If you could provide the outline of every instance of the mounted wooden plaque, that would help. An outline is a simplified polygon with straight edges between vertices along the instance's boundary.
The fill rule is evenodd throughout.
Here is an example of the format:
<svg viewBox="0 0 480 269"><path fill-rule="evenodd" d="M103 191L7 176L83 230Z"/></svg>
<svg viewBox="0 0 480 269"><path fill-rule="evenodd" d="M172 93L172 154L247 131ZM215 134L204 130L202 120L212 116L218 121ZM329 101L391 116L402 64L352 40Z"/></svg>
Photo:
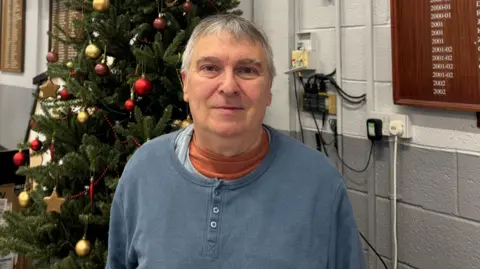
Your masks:
<svg viewBox="0 0 480 269"><path fill-rule="evenodd" d="M74 21L77 20L82 19L82 15L81 11L68 9L65 5L66 0L50 0L50 32L54 35L64 40L67 39L65 35L58 30L54 25L60 25L62 29L66 32L69 37L80 38L81 40L83 34L81 29L75 29L74 25ZM52 37L49 40L49 47L58 54L59 58L58 62L64 62L76 56L77 50L71 45L64 44Z"/></svg>
<svg viewBox="0 0 480 269"><path fill-rule="evenodd" d="M393 80L394 104L446 109L473 111L480 112L480 0L391 0L391 15Z"/></svg>
<svg viewBox="0 0 480 269"><path fill-rule="evenodd" d="M24 65L25 31L25 0L1 0L1 18L0 57L0 70L2 71L23 73Z"/></svg>

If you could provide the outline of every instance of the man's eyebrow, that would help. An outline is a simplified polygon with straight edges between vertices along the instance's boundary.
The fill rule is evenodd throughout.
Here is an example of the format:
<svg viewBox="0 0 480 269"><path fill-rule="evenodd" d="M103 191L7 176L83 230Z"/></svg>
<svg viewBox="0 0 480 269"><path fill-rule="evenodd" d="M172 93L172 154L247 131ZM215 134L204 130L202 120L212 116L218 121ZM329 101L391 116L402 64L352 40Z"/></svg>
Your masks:
<svg viewBox="0 0 480 269"><path fill-rule="evenodd" d="M245 59L240 59L238 62L238 63L243 64L248 64L255 65L259 67L263 66L262 65L261 61L257 60L258 59L248 58L243 58Z"/></svg>
<svg viewBox="0 0 480 269"><path fill-rule="evenodd" d="M197 61L197 63L206 62L220 62L220 59L216 57L210 56L203 56L205 57L200 57Z"/></svg>
<svg viewBox="0 0 480 269"><path fill-rule="evenodd" d="M248 64L255 65L261 67L262 65L261 61L251 58L245 58L238 60L238 62L236 63L243 64ZM196 61L198 65L198 63L207 62L213 62L217 63L222 61L218 58L213 56L203 56L205 57L201 57Z"/></svg>

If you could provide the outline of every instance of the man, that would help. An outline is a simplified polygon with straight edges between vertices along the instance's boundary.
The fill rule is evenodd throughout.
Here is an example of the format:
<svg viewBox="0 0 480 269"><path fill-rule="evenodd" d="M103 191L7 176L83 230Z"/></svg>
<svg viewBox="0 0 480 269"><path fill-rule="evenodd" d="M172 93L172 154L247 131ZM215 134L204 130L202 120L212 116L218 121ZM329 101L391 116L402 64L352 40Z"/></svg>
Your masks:
<svg viewBox="0 0 480 269"><path fill-rule="evenodd" d="M122 176L112 205L109 240L108 269L138 268L193 269L207 268L244 269L307 269L314 268L343 269L364 268L365 264L352 209L342 177L324 155L262 123L266 109L270 105L272 97L271 88L275 72L271 48L263 34L251 23L236 15L216 15L203 20L194 30L185 50L182 66L182 78L184 85L184 100L189 103L194 124L179 131L153 139L137 150L127 165Z"/></svg>

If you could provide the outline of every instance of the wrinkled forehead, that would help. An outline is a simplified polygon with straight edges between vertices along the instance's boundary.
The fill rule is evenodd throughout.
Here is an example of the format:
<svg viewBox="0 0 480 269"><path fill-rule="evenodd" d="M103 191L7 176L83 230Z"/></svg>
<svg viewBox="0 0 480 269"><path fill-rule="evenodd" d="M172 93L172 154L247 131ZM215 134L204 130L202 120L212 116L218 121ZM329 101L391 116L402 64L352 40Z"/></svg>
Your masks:
<svg viewBox="0 0 480 269"><path fill-rule="evenodd" d="M258 64L265 65L267 58L264 50L261 44L246 36L236 36L226 32L220 32L218 33L210 34L199 37L193 49L193 64L200 60L211 59L215 58L220 59L241 60L244 62L248 62Z"/></svg>

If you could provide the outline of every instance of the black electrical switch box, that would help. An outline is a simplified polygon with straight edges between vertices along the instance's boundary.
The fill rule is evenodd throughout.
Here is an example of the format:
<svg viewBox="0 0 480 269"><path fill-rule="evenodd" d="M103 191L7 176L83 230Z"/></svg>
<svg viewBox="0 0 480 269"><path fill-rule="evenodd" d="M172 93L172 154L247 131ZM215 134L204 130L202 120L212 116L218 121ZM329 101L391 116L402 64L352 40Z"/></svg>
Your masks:
<svg viewBox="0 0 480 269"><path fill-rule="evenodd" d="M320 95L319 93L313 94L308 93L304 93L303 98L302 107L303 105L303 110L310 112L317 113L328 113L327 103L328 103L327 99L328 97L324 95Z"/></svg>
<svg viewBox="0 0 480 269"><path fill-rule="evenodd" d="M382 131L383 127L382 125L382 121L379 119L367 119L366 125L367 127L367 135L370 140L381 140L383 136Z"/></svg>

